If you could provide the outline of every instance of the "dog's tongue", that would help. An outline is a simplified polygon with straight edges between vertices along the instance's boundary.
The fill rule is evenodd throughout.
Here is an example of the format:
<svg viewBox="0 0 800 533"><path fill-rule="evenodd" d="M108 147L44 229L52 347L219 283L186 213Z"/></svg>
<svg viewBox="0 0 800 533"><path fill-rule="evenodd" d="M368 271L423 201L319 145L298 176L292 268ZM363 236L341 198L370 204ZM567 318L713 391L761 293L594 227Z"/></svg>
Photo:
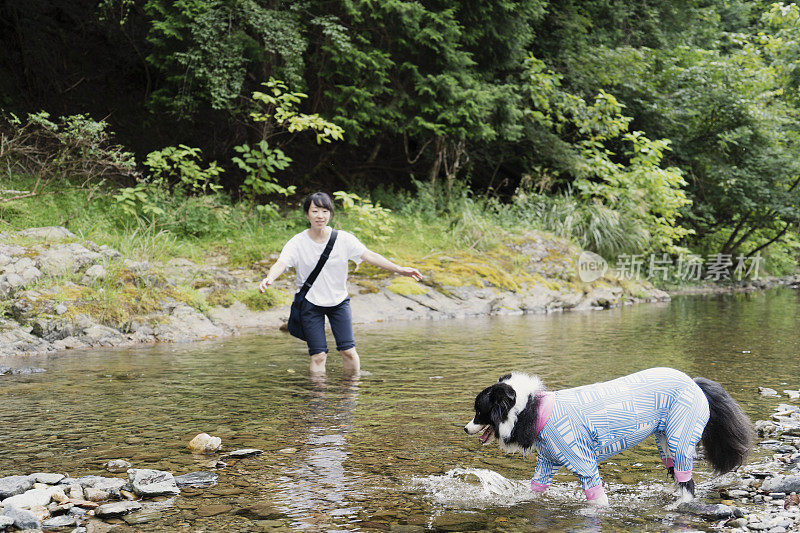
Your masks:
<svg viewBox="0 0 800 533"><path fill-rule="evenodd" d="M493 433L493 429L490 425L479 438L480 443L486 443Z"/></svg>

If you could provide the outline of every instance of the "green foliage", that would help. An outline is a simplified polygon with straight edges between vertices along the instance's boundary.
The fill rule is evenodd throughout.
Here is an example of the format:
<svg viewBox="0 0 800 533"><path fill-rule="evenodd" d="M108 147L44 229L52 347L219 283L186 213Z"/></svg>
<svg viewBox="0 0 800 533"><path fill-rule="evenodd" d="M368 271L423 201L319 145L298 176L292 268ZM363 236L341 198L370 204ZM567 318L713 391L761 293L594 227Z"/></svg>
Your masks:
<svg viewBox="0 0 800 533"><path fill-rule="evenodd" d="M200 236L213 233L218 224L226 221L230 214L230 208L221 193L222 187L218 182L222 169L214 162L204 169L200 164L201 150L183 145L150 152L144 163L151 170L147 177L138 181L133 187L120 188L112 197L117 207L123 215L121 225L129 225L133 220L137 224L149 223L154 227L166 229L181 235Z"/></svg>
<svg viewBox="0 0 800 533"><path fill-rule="evenodd" d="M239 208L262 221L281 222L279 203L293 190L329 185L332 189L371 190L381 183L413 198L413 178L433 185L411 204L424 210L419 219L447 222L447 238L480 249L494 239L496 224L514 219L513 192L555 194L554 205L566 193L578 212L594 213L606 228L590 229L588 215L568 232L612 236L611 228L628 228L645 239L645 248L672 251L681 246L699 250L752 253L772 247L787 250L800 218L797 118L800 110L800 9L795 4L744 0L666 0L648 4L635 0L525 0L408 2L404 0L287 1L161 0L104 0L96 3L72 3L56 14L45 5L7 6L0 42L14 60L0 64L0 103L9 109L79 109L91 100L95 109L124 125L125 142L146 153L169 144L186 143L148 157L149 179L138 176L131 155L111 144L107 126L84 115L57 119L39 113L21 120L9 115L0 128L0 179L35 176L30 189L1 188L0 201L11 212L27 194L42 200L42 192L65 194L70 187L94 186L89 197L109 207L105 221L115 228L140 220L198 239L225 232ZM225 182L228 194L246 200L241 208L211 188L219 182L187 146L197 146L228 170ZM240 242L243 262L260 249ZM116 202L101 189L123 185ZM147 100L160 113L147 115L139 102ZM52 47L51 34L61 35L63 46ZM61 218L67 221L79 216L79 207Z"/></svg>
<svg viewBox="0 0 800 533"><path fill-rule="evenodd" d="M150 170L149 177L151 181L157 183L170 184L176 189L186 193L218 193L222 188L217 181L224 170L212 161L206 169L200 167L201 149L182 145L176 146L171 146L149 153L143 163Z"/></svg>
<svg viewBox="0 0 800 533"><path fill-rule="evenodd" d="M156 199L160 189L152 183L144 182L140 182L132 187L121 188L113 197L122 212L133 217L143 216L147 218L165 214L165 210L158 206Z"/></svg>
<svg viewBox="0 0 800 533"><path fill-rule="evenodd" d="M36 113L28 114L24 120L13 114L0 114L0 163L8 174L17 172L34 176L36 180L30 190L23 193L29 196L36 196L53 184L66 188L70 186L98 187L106 180L121 181L136 176L134 155L118 145L111 144L112 135L106 122L93 120L87 115L71 115L52 120L49 113L43 111Z"/></svg>
<svg viewBox="0 0 800 533"><path fill-rule="evenodd" d="M290 2L275 2L268 5L251 0L228 2L221 0L148 0L144 6L150 27L147 38L153 52L147 57L148 62L164 73L166 84L152 94L153 102L185 117L204 105L209 105L212 109L241 112L240 99L249 92L246 87L247 74L256 72L262 80L265 72L275 71L293 83L301 83L303 63L302 55L307 46L301 21L302 13L297 4Z"/></svg>
<svg viewBox="0 0 800 533"><path fill-rule="evenodd" d="M263 84L267 92L257 91L253 93L252 98L256 110L249 115L255 123L265 123L265 136L269 137L274 131L279 126L289 133L301 132L310 130L315 132L317 145L323 142L329 143L333 140L343 140L344 129L334 123L324 119L317 114L307 114L299 112L298 106L302 100L307 98L306 94L298 92L289 92L287 84L282 81L271 78Z"/></svg>
<svg viewBox="0 0 800 533"><path fill-rule="evenodd" d="M690 232L677 224L681 208L691 203L683 189L686 184L678 167L661 168L661 164L669 145L669 140L650 140L642 131L629 131L630 117L622 116L622 106L613 95L601 90L592 103L561 88L562 77L551 71L537 58L531 57L528 62L530 82L528 90L530 108L527 115L532 127L545 128L553 139L564 147L563 159L551 168L538 168L539 174L546 173L574 188L579 198L585 202L589 211L599 209L600 219L609 221L606 228L620 228L624 226L613 222L615 216L604 216L603 207L610 213L616 212L621 220L631 220L647 237L635 240L643 245L643 251L677 251L673 246ZM605 246L594 238L604 234L611 236L615 231L596 231L590 226L578 234L591 237L585 243L593 249L619 249L617 238Z"/></svg>
<svg viewBox="0 0 800 533"><path fill-rule="evenodd" d="M290 92L284 82L271 78L263 84L265 92L257 91L252 94L253 110L250 115L252 121L261 126L260 134L262 139L254 148L246 144L233 147L242 157L233 157L232 161L245 173L245 178L241 186L242 191L252 200L256 197L279 194L285 197L294 194L296 186L284 187L278 184L274 174L288 167L292 161L279 146L270 147L267 140L282 134L293 134L306 131L314 131L318 144L343 139L343 129L335 124L324 119L317 114L306 114L298 111L298 104L308 96L298 92ZM275 203L256 206L264 213L273 217L278 215Z"/></svg>
<svg viewBox="0 0 800 533"><path fill-rule="evenodd" d="M245 178L240 188L247 194L252 196L277 194L288 196L293 195L297 187L291 186L284 188L275 181L274 173L289 166L291 159L279 148L271 149L265 140L261 140L254 148L246 144L234 147L235 152L241 153L241 157L233 157L232 160L239 168L245 172Z"/></svg>
<svg viewBox="0 0 800 533"><path fill-rule="evenodd" d="M375 242L386 242L394 231L390 210L352 193L348 193L344 191L337 191L333 193L334 199L341 202L343 211L347 220L347 229L363 240Z"/></svg>

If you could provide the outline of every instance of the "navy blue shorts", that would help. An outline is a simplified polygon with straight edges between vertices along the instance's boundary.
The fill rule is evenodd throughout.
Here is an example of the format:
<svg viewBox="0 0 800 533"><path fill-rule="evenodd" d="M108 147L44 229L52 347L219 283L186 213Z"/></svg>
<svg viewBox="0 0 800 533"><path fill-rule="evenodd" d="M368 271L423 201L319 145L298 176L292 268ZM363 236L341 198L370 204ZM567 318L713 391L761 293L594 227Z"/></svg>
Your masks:
<svg viewBox="0 0 800 533"><path fill-rule="evenodd" d="M325 316L327 316L339 351L355 348L355 343L352 325L352 318L350 306L350 298L348 297L339 304L332 307L324 307L318 306L304 299L301 310L301 318L310 356L323 352L328 352L325 330Z"/></svg>

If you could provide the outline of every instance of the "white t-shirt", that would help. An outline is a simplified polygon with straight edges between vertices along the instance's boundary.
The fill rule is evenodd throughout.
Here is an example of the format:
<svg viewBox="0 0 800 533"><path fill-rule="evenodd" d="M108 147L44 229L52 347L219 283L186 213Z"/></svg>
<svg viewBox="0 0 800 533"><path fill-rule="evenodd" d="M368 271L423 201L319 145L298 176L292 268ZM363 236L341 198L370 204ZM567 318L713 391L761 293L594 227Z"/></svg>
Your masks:
<svg viewBox="0 0 800 533"><path fill-rule="evenodd" d="M318 306L331 307L339 304L348 297L347 285L348 261L352 260L357 264L362 261L361 257L367 249L354 235L339 229L337 238L327 261L306 296L308 301ZM293 237L285 244L278 259L287 266L295 268L296 274L296 285L299 290L316 265L328 241L321 243L314 242L309 235L309 230L305 230Z"/></svg>

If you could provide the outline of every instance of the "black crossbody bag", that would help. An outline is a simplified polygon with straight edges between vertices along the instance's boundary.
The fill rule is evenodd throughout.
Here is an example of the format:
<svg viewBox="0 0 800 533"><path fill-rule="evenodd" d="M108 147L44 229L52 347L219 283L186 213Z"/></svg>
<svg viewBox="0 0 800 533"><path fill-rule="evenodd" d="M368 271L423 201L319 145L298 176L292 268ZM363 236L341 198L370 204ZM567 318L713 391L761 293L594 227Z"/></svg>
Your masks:
<svg viewBox="0 0 800 533"><path fill-rule="evenodd" d="M326 246L321 255L314 269L305 281L300 290L296 293L291 308L287 328L290 334L302 340L306 340L301 318L301 307L307 293L318 276L329 257L331 251L337 238L338 230L333 229Z"/></svg>

